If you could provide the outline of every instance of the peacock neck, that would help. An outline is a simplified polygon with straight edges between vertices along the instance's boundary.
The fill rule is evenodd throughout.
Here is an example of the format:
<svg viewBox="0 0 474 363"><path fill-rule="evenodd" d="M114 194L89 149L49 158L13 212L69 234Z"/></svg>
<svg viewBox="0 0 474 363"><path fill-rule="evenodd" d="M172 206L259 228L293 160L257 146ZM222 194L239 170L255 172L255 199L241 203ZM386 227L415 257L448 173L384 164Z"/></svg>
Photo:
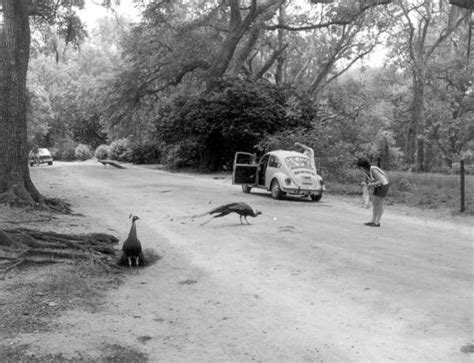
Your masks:
<svg viewBox="0 0 474 363"><path fill-rule="evenodd" d="M132 223L132 226L129 233L129 238L135 238L136 240L137 236L135 221L134 220Z"/></svg>

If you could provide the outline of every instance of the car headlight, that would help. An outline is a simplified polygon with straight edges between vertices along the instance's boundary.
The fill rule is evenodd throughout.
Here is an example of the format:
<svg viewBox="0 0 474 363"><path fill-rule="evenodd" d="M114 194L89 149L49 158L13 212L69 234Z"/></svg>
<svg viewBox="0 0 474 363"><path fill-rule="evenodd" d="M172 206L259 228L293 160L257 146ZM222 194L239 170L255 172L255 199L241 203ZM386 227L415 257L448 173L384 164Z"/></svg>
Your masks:
<svg viewBox="0 0 474 363"><path fill-rule="evenodd" d="M291 179L292 178L289 177L285 178L285 183L288 185L292 184L291 183Z"/></svg>

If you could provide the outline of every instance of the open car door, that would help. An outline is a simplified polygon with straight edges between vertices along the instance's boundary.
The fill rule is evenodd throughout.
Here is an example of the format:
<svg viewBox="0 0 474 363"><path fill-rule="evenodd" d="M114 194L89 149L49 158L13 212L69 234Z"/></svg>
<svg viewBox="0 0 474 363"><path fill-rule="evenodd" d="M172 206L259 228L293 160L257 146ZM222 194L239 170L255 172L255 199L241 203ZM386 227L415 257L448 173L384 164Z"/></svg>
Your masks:
<svg viewBox="0 0 474 363"><path fill-rule="evenodd" d="M232 183L235 184L242 184L255 185L257 178L257 173L258 165L256 161L256 155L254 154L243 152L236 152L234 159Z"/></svg>

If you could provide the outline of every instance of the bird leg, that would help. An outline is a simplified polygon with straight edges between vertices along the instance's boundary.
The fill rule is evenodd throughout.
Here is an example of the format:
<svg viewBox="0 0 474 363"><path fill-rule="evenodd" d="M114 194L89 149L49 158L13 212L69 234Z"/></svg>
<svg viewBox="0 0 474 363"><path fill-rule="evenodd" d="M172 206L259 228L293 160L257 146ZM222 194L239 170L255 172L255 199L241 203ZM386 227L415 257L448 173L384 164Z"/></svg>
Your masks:
<svg viewBox="0 0 474 363"><path fill-rule="evenodd" d="M244 218L248 225L250 225L250 224L247 219L247 216L244 216Z"/></svg>
<svg viewBox="0 0 474 363"><path fill-rule="evenodd" d="M131 272L131 270L132 262L131 257L127 257L129 268Z"/></svg>
<svg viewBox="0 0 474 363"><path fill-rule="evenodd" d="M242 223L243 225L242 219L242 215L239 215L241 225Z"/></svg>
<svg viewBox="0 0 474 363"><path fill-rule="evenodd" d="M139 266L139 256L137 256L135 257L136 263L137 269Z"/></svg>

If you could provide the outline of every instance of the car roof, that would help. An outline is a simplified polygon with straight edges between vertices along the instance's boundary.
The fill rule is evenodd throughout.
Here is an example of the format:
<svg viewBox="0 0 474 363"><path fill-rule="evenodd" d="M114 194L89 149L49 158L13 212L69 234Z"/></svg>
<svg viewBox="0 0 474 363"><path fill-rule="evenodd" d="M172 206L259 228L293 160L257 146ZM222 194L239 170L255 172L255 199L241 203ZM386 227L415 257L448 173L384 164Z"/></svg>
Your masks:
<svg viewBox="0 0 474 363"><path fill-rule="evenodd" d="M288 157L303 157L308 158L305 154L298 152L294 151L282 150L276 150L266 153L269 155L274 155L278 157L284 158L284 159Z"/></svg>

